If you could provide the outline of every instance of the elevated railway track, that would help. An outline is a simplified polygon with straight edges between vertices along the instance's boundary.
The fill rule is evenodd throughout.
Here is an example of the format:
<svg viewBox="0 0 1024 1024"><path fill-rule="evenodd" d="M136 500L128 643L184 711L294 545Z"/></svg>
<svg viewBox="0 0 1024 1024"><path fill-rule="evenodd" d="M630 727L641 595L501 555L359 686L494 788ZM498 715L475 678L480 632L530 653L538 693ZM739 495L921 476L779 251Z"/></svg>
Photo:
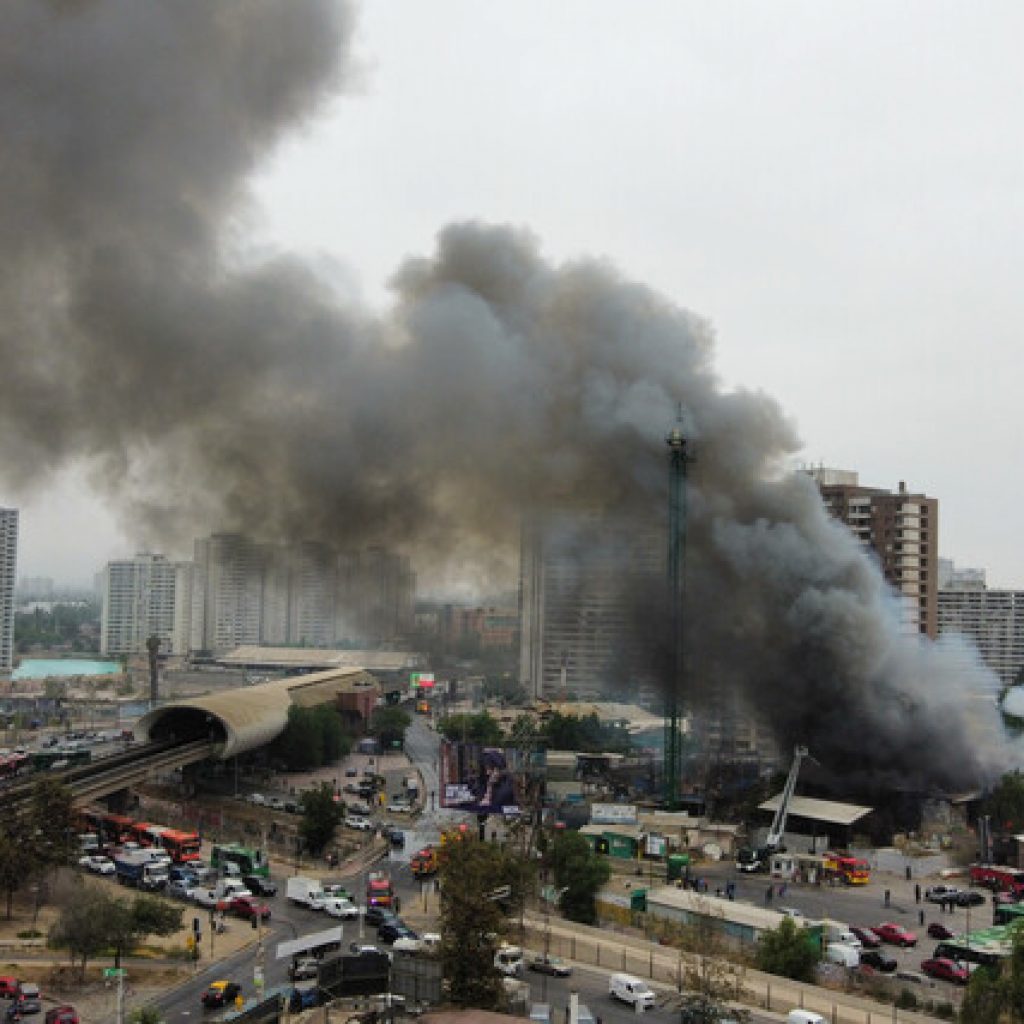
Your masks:
<svg viewBox="0 0 1024 1024"><path fill-rule="evenodd" d="M205 738L201 739L156 742L140 745L115 755L59 771L33 776L3 790L4 807L13 809L24 803L30 798L35 781L42 777L55 779L70 790L76 805L84 804L149 780L155 776L211 757L219 747L216 741Z"/></svg>

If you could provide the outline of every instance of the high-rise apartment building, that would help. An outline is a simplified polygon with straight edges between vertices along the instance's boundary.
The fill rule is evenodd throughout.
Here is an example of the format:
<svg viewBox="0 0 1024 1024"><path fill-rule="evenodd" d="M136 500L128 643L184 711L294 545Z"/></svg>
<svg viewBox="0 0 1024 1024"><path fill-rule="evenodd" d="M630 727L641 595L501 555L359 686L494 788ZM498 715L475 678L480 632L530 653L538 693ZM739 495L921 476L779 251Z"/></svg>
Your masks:
<svg viewBox="0 0 1024 1024"><path fill-rule="evenodd" d="M339 557L331 546L309 541L287 546L258 544L238 534L218 534L196 541L192 607L191 650L217 652L245 644L327 647L347 641L373 647L407 636L412 632L415 580L408 559L379 549Z"/></svg>
<svg viewBox="0 0 1024 1024"><path fill-rule="evenodd" d="M977 649L983 661L999 678L1004 685L1012 684L1024 667L1024 591L987 589L984 569L957 569L949 562L942 560L941 580L938 595L938 611L939 633L944 636L959 635L969 639Z"/></svg>
<svg viewBox="0 0 1024 1024"><path fill-rule="evenodd" d="M523 526L520 571L520 682L535 698L558 699L574 695L582 700L621 699L626 692L634 703L654 695L650 680L641 678L644 659L637 649L640 634L634 616L636 586L664 585L666 544L663 531L631 523L615 524L595 515L554 516Z"/></svg>
<svg viewBox="0 0 1024 1024"><path fill-rule="evenodd" d="M400 641L412 632L414 624L414 606L416 579L408 557L395 554L379 547L372 547L363 551L344 553L339 557L337 566L336 636L338 642L357 641L361 646L376 647Z"/></svg>
<svg viewBox="0 0 1024 1024"><path fill-rule="evenodd" d="M14 509L0 508L0 674L9 674L13 669L14 647L14 594L16 575L18 532L18 511Z"/></svg>
<svg viewBox="0 0 1024 1024"><path fill-rule="evenodd" d="M158 554L139 554L134 558L109 562L102 573L101 652L106 655L146 654L148 637L159 637L161 654L182 655L187 653L190 636L192 589L192 564L173 562Z"/></svg>
<svg viewBox="0 0 1024 1024"><path fill-rule="evenodd" d="M259 644L261 640L265 555L265 548L238 534L216 534L195 541L191 639L191 650L224 651L245 644Z"/></svg>
<svg viewBox="0 0 1024 1024"><path fill-rule="evenodd" d="M910 492L902 480L895 492L860 485L857 472L818 468L807 471L817 483L826 506L832 515L846 524L859 540L877 556L884 576L902 599L907 628L935 639L938 634L938 500L919 493Z"/></svg>

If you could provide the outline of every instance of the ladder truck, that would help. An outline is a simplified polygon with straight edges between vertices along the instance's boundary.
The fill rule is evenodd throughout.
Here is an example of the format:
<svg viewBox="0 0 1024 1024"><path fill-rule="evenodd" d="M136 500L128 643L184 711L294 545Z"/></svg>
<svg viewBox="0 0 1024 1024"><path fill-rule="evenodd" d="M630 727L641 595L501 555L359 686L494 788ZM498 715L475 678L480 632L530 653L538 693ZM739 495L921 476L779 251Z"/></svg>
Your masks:
<svg viewBox="0 0 1024 1024"><path fill-rule="evenodd" d="M737 853L736 870L746 873L764 872L769 869L771 856L775 853L783 850L782 844L789 808L794 792L802 760L810 756L807 747L797 746L794 751L794 756L783 791L764 845L758 849L742 848Z"/></svg>

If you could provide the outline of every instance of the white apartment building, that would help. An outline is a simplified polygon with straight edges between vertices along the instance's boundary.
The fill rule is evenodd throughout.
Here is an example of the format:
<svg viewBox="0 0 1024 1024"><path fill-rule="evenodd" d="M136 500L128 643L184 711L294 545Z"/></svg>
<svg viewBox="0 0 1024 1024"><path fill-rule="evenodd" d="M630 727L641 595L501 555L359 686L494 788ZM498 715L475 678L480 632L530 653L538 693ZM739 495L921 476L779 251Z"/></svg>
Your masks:
<svg viewBox="0 0 1024 1024"><path fill-rule="evenodd" d="M138 554L134 558L108 562L102 574L101 653L111 656L147 653L147 639L153 635L159 637L161 653L181 656L187 653L190 634L191 616L191 563L170 562L161 554Z"/></svg>
<svg viewBox="0 0 1024 1024"><path fill-rule="evenodd" d="M1004 685L1010 685L1024 666L1024 591L986 588L984 571L977 569L957 569L944 559L940 566L940 587L938 593L938 619L940 635L959 635L969 639L977 649L983 661L999 678Z"/></svg>
<svg viewBox="0 0 1024 1024"><path fill-rule="evenodd" d="M16 573L18 534L18 511L14 509L0 508L0 675L9 675L13 669L14 649L14 596Z"/></svg>

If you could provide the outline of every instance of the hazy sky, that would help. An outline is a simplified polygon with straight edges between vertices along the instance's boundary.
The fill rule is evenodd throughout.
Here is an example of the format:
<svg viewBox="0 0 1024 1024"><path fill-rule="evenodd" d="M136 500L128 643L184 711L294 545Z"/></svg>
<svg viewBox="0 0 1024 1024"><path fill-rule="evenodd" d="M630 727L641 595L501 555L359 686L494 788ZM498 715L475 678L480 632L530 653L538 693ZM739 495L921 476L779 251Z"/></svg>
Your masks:
<svg viewBox="0 0 1024 1024"><path fill-rule="evenodd" d="M940 499L940 555L987 569L990 585L1024 587L1024 550L1018 539L1024 485L1015 448L1024 426L1020 400L1022 289L1013 283L1024 233L1024 162L1018 98L1024 93L1024 11L1019 4L857 3L530 2L376 0L363 4L355 49L362 64L361 86L328 104L283 147L255 183L251 217L233 243L255 249L298 249L317 261L338 286L377 307L388 303L387 280L405 254L431 252L436 231L448 221L475 218L531 227L551 260L595 253L716 324L718 370L729 387L766 391L777 398L798 426L806 461L857 470L864 484L894 488L899 480ZM0 492L0 503L22 508L21 573L85 580L108 557L130 553L134 544L92 498L86 469L40 485L35 497Z"/></svg>

